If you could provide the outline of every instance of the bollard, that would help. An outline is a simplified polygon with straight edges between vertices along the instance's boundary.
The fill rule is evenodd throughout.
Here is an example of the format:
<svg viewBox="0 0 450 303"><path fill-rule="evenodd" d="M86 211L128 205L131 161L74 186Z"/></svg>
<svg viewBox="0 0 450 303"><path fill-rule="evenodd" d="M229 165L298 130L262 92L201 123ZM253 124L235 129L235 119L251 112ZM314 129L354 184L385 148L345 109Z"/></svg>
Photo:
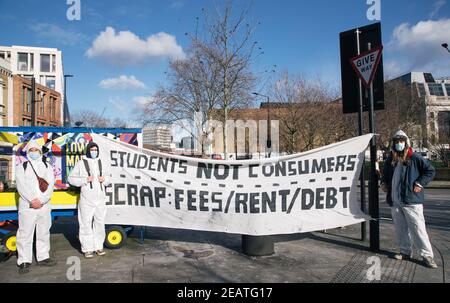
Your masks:
<svg viewBox="0 0 450 303"><path fill-rule="evenodd" d="M272 236L258 236L242 235L242 249L243 253L249 256L268 256L274 254L274 242Z"/></svg>

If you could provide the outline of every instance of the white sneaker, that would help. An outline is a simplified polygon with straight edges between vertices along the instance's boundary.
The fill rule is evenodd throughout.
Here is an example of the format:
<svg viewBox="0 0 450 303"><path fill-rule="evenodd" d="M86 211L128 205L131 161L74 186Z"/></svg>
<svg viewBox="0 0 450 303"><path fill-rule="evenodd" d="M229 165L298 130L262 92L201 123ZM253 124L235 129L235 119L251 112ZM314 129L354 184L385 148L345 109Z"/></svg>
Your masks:
<svg viewBox="0 0 450 303"><path fill-rule="evenodd" d="M85 253L84 254L85 258L88 259L95 257L94 256L93 252L87 252Z"/></svg>
<svg viewBox="0 0 450 303"><path fill-rule="evenodd" d="M103 250L97 250L96 253L98 256L102 256L106 255L106 252Z"/></svg>
<svg viewBox="0 0 450 303"><path fill-rule="evenodd" d="M422 262L423 260L423 262L426 267L436 269L438 267L433 258L431 257L423 257Z"/></svg>

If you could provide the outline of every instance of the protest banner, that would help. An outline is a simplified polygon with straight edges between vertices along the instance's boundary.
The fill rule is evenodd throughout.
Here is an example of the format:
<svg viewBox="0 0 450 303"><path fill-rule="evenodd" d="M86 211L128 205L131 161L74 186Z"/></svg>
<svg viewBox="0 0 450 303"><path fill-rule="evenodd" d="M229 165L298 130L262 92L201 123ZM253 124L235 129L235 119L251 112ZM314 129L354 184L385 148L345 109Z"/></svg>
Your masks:
<svg viewBox="0 0 450 303"><path fill-rule="evenodd" d="M357 196L357 184L361 169L365 150L372 136L371 134L354 138L304 153L260 160L228 161L199 159L161 153L114 141L93 133L92 138L99 145L101 158L109 163L112 181L105 189L108 199L107 224L135 225L211 231L251 235L265 235L299 233L328 229L359 223L369 218L361 211Z"/></svg>

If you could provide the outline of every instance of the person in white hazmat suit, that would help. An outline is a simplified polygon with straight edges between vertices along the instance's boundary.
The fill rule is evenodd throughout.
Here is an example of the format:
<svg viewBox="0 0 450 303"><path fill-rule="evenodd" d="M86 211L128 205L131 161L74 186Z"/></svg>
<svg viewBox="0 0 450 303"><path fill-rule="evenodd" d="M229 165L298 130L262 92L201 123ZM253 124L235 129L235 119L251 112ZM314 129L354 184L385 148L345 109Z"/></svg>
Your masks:
<svg viewBox="0 0 450 303"><path fill-rule="evenodd" d="M17 233L16 242L18 257L17 262L20 274L28 273L32 262L33 250L33 240L36 229L36 258L39 266L53 266L57 263L50 258L50 229L52 224L50 200L53 193L55 180L52 164L45 162L42 156L42 148L36 141L31 140L25 148L28 160L17 167L16 172L16 184L19 195L18 216L19 227ZM43 192L44 187L39 186L38 176L43 179L48 183L47 189Z"/></svg>
<svg viewBox="0 0 450 303"><path fill-rule="evenodd" d="M99 146L91 140L86 147L86 155L79 161L75 165L68 179L70 184L77 187L81 187L81 193L78 207L79 237L82 251L86 258L93 258L95 252L99 256L106 255L103 249L103 245L105 240L105 219L107 210L106 207L107 198L104 186L108 186L110 182L109 163L99 157Z"/></svg>

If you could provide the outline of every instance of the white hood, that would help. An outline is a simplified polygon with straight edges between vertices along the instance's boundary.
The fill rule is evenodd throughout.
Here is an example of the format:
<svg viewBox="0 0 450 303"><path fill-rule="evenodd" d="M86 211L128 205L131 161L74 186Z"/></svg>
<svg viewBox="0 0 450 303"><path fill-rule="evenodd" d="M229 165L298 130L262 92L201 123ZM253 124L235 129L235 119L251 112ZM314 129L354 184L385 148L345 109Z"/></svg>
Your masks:
<svg viewBox="0 0 450 303"><path fill-rule="evenodd" d="M42 155L42 146L35 141L37 140L30 140L27 144L24 150L26 152L28 152L31 148L35 148L39 150L41 153Z"/></svg>

